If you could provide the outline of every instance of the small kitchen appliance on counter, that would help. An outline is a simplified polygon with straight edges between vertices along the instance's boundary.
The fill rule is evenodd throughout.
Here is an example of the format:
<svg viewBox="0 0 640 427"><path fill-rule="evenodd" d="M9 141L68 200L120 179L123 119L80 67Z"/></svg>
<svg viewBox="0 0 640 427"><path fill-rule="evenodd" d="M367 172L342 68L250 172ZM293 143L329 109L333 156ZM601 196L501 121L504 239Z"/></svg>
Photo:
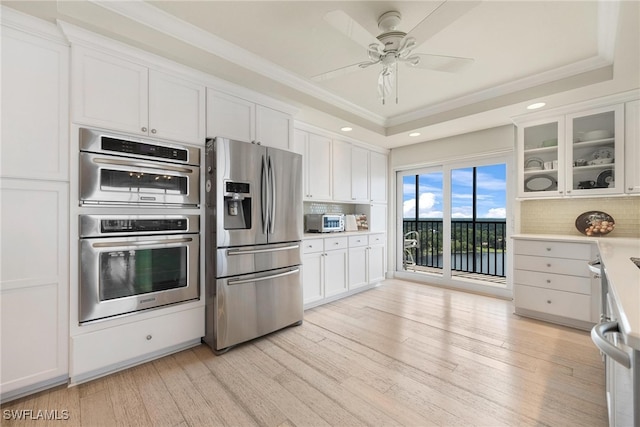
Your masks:
<svg viewBox="0 0 640 427"><path fill-rule="evenodd" d="M305 214L306 231L311 232L325 233L330 232L341 232L345 230L344 214Z"/></svg>

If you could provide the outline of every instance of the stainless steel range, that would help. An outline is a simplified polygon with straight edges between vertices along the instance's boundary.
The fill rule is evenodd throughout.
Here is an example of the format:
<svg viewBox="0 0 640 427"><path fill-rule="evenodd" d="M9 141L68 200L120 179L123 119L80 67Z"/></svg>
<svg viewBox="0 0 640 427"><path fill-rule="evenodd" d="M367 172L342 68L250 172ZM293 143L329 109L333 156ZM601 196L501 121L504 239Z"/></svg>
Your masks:
<svg viewBox="0 0 640 427"><path fill-rule="evenodd" d="M217 352L225 351L232 346L288 326L301 323L303 318L302 287L301 279L302 195L301 155L290 152L238 141L218 138L206 142L206 219L207 223L206 248L206 329L205 342Z"/></svg>

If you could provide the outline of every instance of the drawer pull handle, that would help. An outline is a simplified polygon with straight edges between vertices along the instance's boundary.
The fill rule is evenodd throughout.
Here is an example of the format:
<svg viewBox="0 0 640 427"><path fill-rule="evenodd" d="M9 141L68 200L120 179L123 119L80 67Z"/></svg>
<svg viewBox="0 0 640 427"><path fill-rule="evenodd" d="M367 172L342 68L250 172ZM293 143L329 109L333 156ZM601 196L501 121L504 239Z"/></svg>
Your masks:
<svg viewBox="0 0 640 427"><path fill-rule="evenodd" d="M547 263L547 267L551 267L551 264L549 263Z"/></svg>
<svg viewBox="0 0 640 427"><path fill-rule="evenodd" d="M151 340L152 339L152 335L147 335L146 338L146 340Z"/></svg>
<svg viewBox="0 0 640 427"><path fill-rule="evenodd" d="M334 245L339 245L339 242L334 242Z"/></svg>
<svg viewBox="0 0 640 427"><path fill-rule="evenodd" d="M547 300L547 303L550 304L553 302L551 300Z"/></svg>
<svg viewBox="0 0 640 427"><path fill-rule="evenodd" d="M546 248L547 251L551 251L551 248L549 247Z"/></svg>
<svg viewBox="0 0 640 427"><path fill-rule="evenodd" d="M552 280L548 279L545 281L549 284L552 282L550 281Z"/></svg>

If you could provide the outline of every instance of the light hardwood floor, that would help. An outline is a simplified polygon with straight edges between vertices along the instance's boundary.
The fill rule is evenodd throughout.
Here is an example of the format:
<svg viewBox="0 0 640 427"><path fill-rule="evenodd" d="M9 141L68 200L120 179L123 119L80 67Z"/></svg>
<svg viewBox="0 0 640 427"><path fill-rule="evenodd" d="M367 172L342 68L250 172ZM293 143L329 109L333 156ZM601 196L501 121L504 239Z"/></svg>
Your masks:
<svg viewBox="0 0 640 427"><path fill-rule="evenodd" d="M328 426L376 425L381 426L529 426L606 426L603 362L588 333L514 316L512 302L396 280L387 280L382 286L305 312L304 323L235 348L218 358L204 344L73 388L60 387L2 405L2 410L49 410L68 411L69 421L2 421L2 425L163 426Z"/></svg>

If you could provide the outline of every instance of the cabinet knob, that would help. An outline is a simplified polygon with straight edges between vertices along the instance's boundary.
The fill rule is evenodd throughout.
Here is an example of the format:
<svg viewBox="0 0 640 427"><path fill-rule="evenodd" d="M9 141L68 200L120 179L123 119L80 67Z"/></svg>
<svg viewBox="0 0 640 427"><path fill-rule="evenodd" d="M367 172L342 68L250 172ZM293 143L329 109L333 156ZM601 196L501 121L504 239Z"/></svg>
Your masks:
<svg viewBox="0 0 640 427"><path fill-rule="evenodd" d="M152 339L152 335L147 335L146 338L146 340L151 340Z"/></svg>
<svg viewBox="0 0 640 427"><path fill-rule="evenodd" d="M549 247L546 248L547 251L551 251L551 248Z"/></svg>
<svg viewBox="0 0 640 427"><path fill-rule="evenodd" d="M157 130L155 129L151 129L151 133L154 134L158 133L157 132Z"/></svg>
<svg viewBox="0 0 640 427"><path fill-rule="evenodd" d="M549 263L547 263L547 267L551 267L551 264Z"/></svg>
<svg viewBox="0 0 640 427"><path fill-rule="evenodd" d="M549 284L552 282L550 281L552 280L548 279L545 281Z"/></svg>
<svg viewBox="0 0 640 427"><path fill-rule="evenodd" d="M545 301L548 303L546 304L550 304L553 302L550 300Z"/></svg>
<svg viewBox="0 0 640 427"><path fill-rule="evenodd" d="M567 190L567 193L571 193L571 190Z"/></svg>
<svg viewBox="0 0 640 427"><path fill-rule="evenodd" d="M631 191L633 190L633 187L629 187L628 190Z"/></svg>
<svg viewBox="0 0 640 427"><path fill-rule="evenodd" d="M146 127L142 127L141 130L143 132L147 132L148 129Z"/></svg>
<svg viewBox="0 0 640 427"><path fill-rule="evenodd" d="M339 245L339 242L334 242L334 245Z"/></svg>

